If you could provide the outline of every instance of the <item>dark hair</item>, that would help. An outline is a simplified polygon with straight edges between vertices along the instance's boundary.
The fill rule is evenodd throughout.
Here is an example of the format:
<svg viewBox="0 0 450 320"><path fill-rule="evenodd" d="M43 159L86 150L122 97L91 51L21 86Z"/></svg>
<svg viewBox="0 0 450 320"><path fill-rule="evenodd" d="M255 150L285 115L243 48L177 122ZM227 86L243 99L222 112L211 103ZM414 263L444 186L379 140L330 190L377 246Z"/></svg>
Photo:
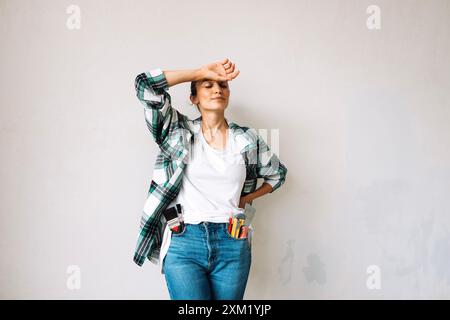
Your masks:
<svg viewBox="0 0 450 320"><path fill-rule="evenodd" d="M191 96L195 96L193 97L197 96L197 92L196 83L198 81L193 81L192 80L190 89L191 91ZM200 110L197 104L196 106L197 108L200 113Z"/></svg>

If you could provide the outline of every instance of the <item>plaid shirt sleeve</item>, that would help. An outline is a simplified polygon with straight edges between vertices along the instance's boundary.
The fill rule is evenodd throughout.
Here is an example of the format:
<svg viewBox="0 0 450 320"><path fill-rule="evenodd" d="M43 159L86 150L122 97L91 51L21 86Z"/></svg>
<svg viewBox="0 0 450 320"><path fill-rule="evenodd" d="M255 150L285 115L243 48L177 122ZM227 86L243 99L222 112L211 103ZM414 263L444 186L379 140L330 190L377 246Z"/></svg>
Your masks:
<svg viewBox="0 0 450 320"><path fill-rule="evenodd" d="M263 178L265 182L271 185L272 187L271 193L280 187L285 181L287 173L287 169L285 165L280 161L276 154L272 152L270 148L259 134L257 134L257 142L258 146L257 151L257 164L256 169L258 178Z"/></svg>
<svg viewBox="0 0 450 320"><path fill-rule="evenodd" d="M170 128L172 123L179 120L179 116L184 116L171 107L171 97L168 92L169 86L166 78L162 70L158 68L138 75L135 80L135 86L137 97L144 106L145 117L148 128L157 144L162 145L169 137Z"/></svg>

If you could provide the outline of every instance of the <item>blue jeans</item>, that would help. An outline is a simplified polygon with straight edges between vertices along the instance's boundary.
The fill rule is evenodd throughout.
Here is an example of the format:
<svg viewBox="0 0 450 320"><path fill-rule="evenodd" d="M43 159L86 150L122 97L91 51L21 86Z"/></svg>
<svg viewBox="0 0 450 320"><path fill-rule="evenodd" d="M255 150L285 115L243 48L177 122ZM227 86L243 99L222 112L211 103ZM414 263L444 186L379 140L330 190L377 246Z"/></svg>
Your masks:
<svg viewBox="0 0 450 320"><path fill-rule="evenodd" d="M242 300L244 295L251 264L251 248L247 238L235 239L227 231L227 223L202 222L198 224L186 224L184 229L180 234L172 233L171 242L167 253L163 261L163 268L169 293L172 300Z"/></svg>

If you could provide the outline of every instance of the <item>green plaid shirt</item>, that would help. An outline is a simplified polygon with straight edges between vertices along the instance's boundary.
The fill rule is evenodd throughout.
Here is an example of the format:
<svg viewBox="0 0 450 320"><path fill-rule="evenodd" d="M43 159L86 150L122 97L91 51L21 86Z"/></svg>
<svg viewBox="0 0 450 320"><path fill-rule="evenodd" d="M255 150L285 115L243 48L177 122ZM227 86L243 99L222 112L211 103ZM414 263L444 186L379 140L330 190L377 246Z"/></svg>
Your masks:
<svg viewBox="0 0 450 320"><path fill-rule="evenodd" d="M192 120L172 107L167 80L161 68L139 74L135 80L135 87L138 98L144 106L144 113L147 126L159 148L159 152L155 161L152 179L142 214L138 239L133 261L141 267L147 258L154 264L158 263L163 234L166 226L166 222L162 213L178 194L182 184L183 172L186 165L189 151L193 144L194 138L201 128L201 116ZM256 190L257 184L257 178L262 178L272 186L272 192L279 188L285 181L287 169L279 160L262 138L254 129L247 127L242 127L225 117L229 127L240 149L246 165L246 179L240 196L244 196Z"/></svg>

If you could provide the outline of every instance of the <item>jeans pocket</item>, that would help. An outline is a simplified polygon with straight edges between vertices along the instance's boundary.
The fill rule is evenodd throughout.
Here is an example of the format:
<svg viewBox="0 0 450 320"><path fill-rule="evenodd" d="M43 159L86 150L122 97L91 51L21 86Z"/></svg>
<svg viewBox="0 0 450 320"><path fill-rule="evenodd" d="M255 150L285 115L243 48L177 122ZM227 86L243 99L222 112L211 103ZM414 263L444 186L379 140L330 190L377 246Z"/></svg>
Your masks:
<svg viewBox="0 0 450 320"><path fill-rule="evenodd" d="M225 233L227 237L228 238L233 240L236 241L240 242L241 241L248 241L248 233L246 237L242 238L236 238L232 236L228 230L229 226L229 224L228 222L225 226L225 228L223 230Z"/></svg>

